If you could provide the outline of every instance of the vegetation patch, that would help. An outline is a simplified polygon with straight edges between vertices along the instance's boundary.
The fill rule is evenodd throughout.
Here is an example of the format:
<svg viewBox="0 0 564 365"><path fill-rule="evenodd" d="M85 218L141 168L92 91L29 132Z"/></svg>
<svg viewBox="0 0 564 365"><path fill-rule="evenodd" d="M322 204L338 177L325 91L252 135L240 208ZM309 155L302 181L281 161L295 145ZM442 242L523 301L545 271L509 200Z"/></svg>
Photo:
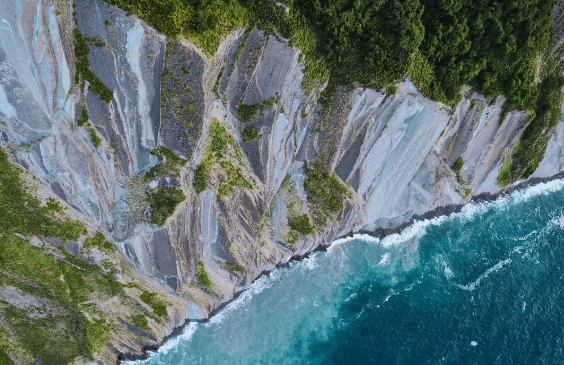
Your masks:
<svg viewBox="0 0 564 365"><path fill-rule="evenodd" d="M455 173L457 173L462 169L464 162L462 157L458 157L452 165L451 168Z"/></svg>
<svg viewBox="0 0 564 365"><path fill-rule="evenodd" d="M173 214L177 205L184 201L186 197L181 189L176 187L160 188L160 187L154 190L151 190L146 193L146 197L150 208L150 220L161 227L165 223L167 218Z"/></svg>
<svg viewBox="0 0 564 365"><path fill-rule="evenodd" d="M215 93L218 98L219 96L219 85L222 77L225 70L225 66L223 66L220 70L220 71L217 77L216 82L214 86L213 91Z"/></svg>
<svg viewBox="0 0 564 365"><path fill-rule="evenodd" d="M185 165L187 161L183 159L177 155L171 150L165 146L161 146L157 148L150 151L150 153L158 157L161 162L150 169L145 173L144 178L147 181L152 180L161 176L180 177L180 168Z"/></svg>
<svg viewBox="0 0 564 365"><path fill-rule="evenodd" d="M9 357L2 351L0 349L0 365L12 365L13 363Z"/></svg>
<svg viewBox="0 0 564 365"><path fill-rule="evenodd" d="M122 286L118 283L113 275L103 275L97 266L87 264L69 255L65 255L63 261L52 255L48 255L42 250L13 235L3 234L2 243L0 247L0 285L12 285L27 293L47 299L49 304L60 308L62 315L48 315L44 318L29 318L27 312L14 307L0 305L0 315L8 321L0 325L16 338L19 346L34 359L41 356L44 364L66 364L80 356L92 359L95 353L106 342L113 327L102 317L91 321L87 319L83 313L85 307L82 303L92 299L109 298L123 294Z"/></svg>
<svg viewBox="0 0 564 365"><path fill-rule="evenodd" d="M84 126L87 122L88 124L88 119L89 119L87 110L86 106L82 106L82 111L77 123L78 126Z"/></svg>
<svg viewBox="0 0 564 365"><path fill-rule="evenodd" d="M545 64L542 71L543 80L540 86L540 92L534 117L523 133L518 143L516 144L511 153L502 164L502 168L498 177L498 182L500 186L505 186L518 180L530 177L539 165L543 158L550 138L561 117L561 106L563 96L561 90L564 83L564 79L560 73L559 64L560 56L563 51L561 47Z"/></svg>
<svg viewBox="0 0 564 365"><path fill-rule="evenodd" d="M508 156L503 162L497 179L498 185L502 187L505 187L513 182L512 171L511 172L512 164L511 156Z"/></svg>
<svg viewBox="0 0 564 365"><path fill-rule="evenodd" d="M250 27L246 29L240 44L239 45L233 60L231 69L230 70L228 76L228 80L234 70L235 66L236 65L245 46L251 31L253 30Z"/></svg>
<svg viewBox="0 0 564 365"><path fill-rule="evenodd" d="M314 232L313 226L311 224L309 216L306 213L301 215L297 215L293 217L288 217L288 224L291 229L298 232L303 235L308 235Z"/></svg>
<svg viewBox="0 0 564 365"><path fill-rule="evenodd" d="M0 149L0 170L3 172L0 175L0 214L3 218L0 221L0 235L5 237L13 233L17 233L29 236L35 235L40 236L55 237L63 239L75 240L87 232L83 224L79 222L70 220L68 218L59 216L52 209L52 205L42 206L40 201L29 192L31 187L25 185L20 178L20 170L10 162L6 153Z"/></svg>
<svg viewBox="0 0 564 365"><path fill-rule="evenodd" d="M228 270L232 272L239 272L243 271L243 268L240 266L236 264L226 261L225 264Z"/></svg>
<svg viewBox="0 0 564 365"><path fill-rule="evenodd" d="M132 324L140 329L148 331L149 330L149 326L147 318L144 314L139 314L130 318L130 320Z"/></svg>
<svg viewBox="0 0 564 365"><path fill-rule="evenodd" d="M285 239L286 243L287 243L291 246L293 246L297 241L299 237L296 231L290 231L287 235Z"/></svg>
<svg viewBox="0 0 564 365"><path fill-rule="evenodd" d="M87 129L90 135L90 137L94 147L97 148L101 145L101 139L98 135L95 129L89 123L87 126Z"/></svg>
<svg viewBox="0 0 564 365"><path fill-rule="evenodd" d="M108 0L109 3L117 6L146 20L159 31L170 37L175 37L182 35L196 44L209 56L214 55L220 43L227 34L238 27L246 25L249 20L248 11L239 0L224 0L218 1L208 0L184 2L179 1L150 2L126 0Z"/></svg>
<svg viewBox="0 0 564 365"><path fill-rule="evenodd" d="M251 105L244 104L244 103L240 101L237 105L237 112L241 123L246 123L251 121L255 117L258 112L263 110L264 107L262 103L259 103Z"/></svg>
<svg viewBox="0 0 564 365"><path fill-rule="evenodd" d="M258 133L258 131L256 125L252 124L252 125L245 127L242 133L242 141L243 143L247 143L256 139L259 139L262 135Z"/></svg>
<svg viewBox="0 0 564 365"><path fill-rule="evenodd" d="M84 80L88 81L93 92L97 94L103 101L107 103L111 101L113 97L113 92L103 84L95 74L90 70L89 61L89 49L85 39L77 27L74 30L74 40L76 63L76 68L75 83L79 85L81 76Z"/></svg>
<svg viewBox="0 0 564 365"><path fill-rule="evenodd" d="M196 269L196 277L199 283L206 287L210 287L212 283L208 275L203 262L199 259Z"/></svg>
<svg viewBox="0 0 564 365"><path fill-rule="evenodd" d="M304 167L304 171L307 177L304 182L304 187L309 196L310 200L313 200L322 203L323 206L333 213L337 213L341 211L343 207L342 198L352 199L353 196L348 187L339 180L334 172L332 174L328 174L322 171L321 165L317 164L308 164Z"/></svg>
<svg viewBox="0 0 564 365"><path fill-rule="evenodd" d="M207 180L205 168L204 164L199 164L195 170L194 173L194 177L193 186L198 194L199 194L205 190L206 186L206 180Z"/></svg>
<svg viewBox="0 0 564 365"><path fill-rule="evenodd" d="M83 247L86 248L91 248L95 247L101 250L102 251L115 252L115 248L112 242L108 241L103 234L99 231L92 237L89 237L89 238L85 240Z"/></svg>
<svg viewBox="0 0 564 365"><path fill-rule="evenodd" d="M155 315L160 316L164 316L168 315L167 311L167 307L166 303L157 298L157 293L145 291L141 294L140 298L143 302L149 305L152 309Z"/></svg>
<svg viewBox="0 0 564 365"><path fill-rule="evenodd" d="M199 172L199 176L204 176L206 181L212 177L212 175L216 177L219 184L217 195L218 199L231 194L235 188L244 189L252 189L252 184L243 176L244 158L239 146L232 136L218 120L214 118L210 126L209 133L209 140L204 151L204 161L198 166ZM201 188L202 184L197 184Z"/></svg>

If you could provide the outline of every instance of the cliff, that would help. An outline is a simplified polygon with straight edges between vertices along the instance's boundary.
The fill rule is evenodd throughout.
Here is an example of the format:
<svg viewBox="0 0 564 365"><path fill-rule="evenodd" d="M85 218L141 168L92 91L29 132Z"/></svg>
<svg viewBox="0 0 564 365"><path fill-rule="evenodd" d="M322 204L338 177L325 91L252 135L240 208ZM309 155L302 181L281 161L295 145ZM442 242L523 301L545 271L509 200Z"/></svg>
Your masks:
<svg viewBox="0 0 564 365"><path fill-rule="evenodd" d="M123 270L133 268L123 283L136 282L125 294L144 307L138 299L143 291L159 293L169 310L165 317L151 319L145 331L131 323L128 310L112 305L111 298L93 304L110 316L116 328L106 342L92 354L96 360L114 364L118 355L139 356L144 348L156 345L186 320L202 320L265 271L350 233L389 230L437 208L466 203L475 196L503 191L496 181L504 161L530 121L524 111L502 112L504 97L493 100L466 89L455 108L425 98L408 79L398 84L394 95L366 88L338 89L330 106L317 103L324 86L310 91L302 88L305 70L302 53L279 36L257 29L232 31L212 58L186 40L167 39L142 21L99 0L82 0L73 8L70 3L28 0L0 6L1 29L0 46L0 145L11 154L14 162L38 178L40 191L66 207L68 216L85 223L90 233L100 230L119 250L110 255ZM114 94L108 102L96 94L90 80L76 82L75 25L89 47L89 69ZM564 126L559 122L534 178L549 178L564 170ZM15 346L3 349L15 362L24 359ZM9 332L10 322L0 320L0 327ZM47 242L49 237L26 237ZM75 243L83 248L85 237Z"/></svg>

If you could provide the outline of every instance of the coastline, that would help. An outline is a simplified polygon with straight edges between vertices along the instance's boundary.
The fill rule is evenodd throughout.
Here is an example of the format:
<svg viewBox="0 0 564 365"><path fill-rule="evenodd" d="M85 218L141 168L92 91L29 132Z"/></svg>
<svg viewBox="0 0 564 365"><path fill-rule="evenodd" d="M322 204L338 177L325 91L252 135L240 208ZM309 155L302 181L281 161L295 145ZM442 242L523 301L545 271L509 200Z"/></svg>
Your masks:
<svg viewBox="0 0 564 365"><path fill-rule="evenodd" d="M562 179L564 179L564 171L547 178L532 178L502 189L497 193L492 194L488 193L483 193L471 198L466 204L456 204L438 207L421 215L415 215L407 221L395 227L385 228L380 228L373 231L360 231L355 233L351 232L345 235L336 238L331 242L326 245L323 241L314 249L302 255L297 255L293 256L286 262L277 264L273 269L262 271L251 283L251 285L264 276L270 274L273 270L281 268L289 268L291 262L301 261L318 252L327 252L334 242L342 240L344 243L354 239L354 235L360 235L369 236L378 239L382 239L393 234L399 234L418 221L430 220L434 218L443 217L447 217L453 214L461 212L464 207L471 203L493 202L502 197L512 195L512 194L540 184ZM188 319L181 325L174 328L174 330L155 346L148 346L144 347L141 354L132 354L118 353L118 357L116 365L121 365L125 361L136 361L148 359L149 352L157 352L168 341L181 335L188 326L192 323L207 323L227 306L236 300L250 288L248 287L237 292L228 300L219 305L218 307L211 311L207 319L200 320Z"/></svg>

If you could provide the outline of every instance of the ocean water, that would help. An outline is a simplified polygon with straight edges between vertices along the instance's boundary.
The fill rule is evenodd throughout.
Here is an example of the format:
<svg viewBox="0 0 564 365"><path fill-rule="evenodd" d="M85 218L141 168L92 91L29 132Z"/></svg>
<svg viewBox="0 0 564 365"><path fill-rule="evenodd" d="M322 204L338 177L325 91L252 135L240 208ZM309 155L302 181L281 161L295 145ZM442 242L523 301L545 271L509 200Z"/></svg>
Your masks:
<svg viewBox="0 0 564 365"><path fill-rule="evenodd" d="M149 359L128 364L374 364L564 364L564 181L557 180L503 197L493 202L471 203L457 214L416 223L401 233L381 240L365 236L335 242L327 252L319 252L300 262L292 262L289 268L278 269L256 281L251 288L205 323L190 323L181 335L170 340L157 352L150 353Z"/></svg>

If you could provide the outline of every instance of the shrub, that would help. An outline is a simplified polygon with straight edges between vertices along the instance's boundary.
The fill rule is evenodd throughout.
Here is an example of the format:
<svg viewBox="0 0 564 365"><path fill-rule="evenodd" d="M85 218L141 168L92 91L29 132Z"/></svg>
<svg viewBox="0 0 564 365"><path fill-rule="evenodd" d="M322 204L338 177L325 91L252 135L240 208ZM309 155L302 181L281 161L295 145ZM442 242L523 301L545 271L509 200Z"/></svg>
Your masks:
<svg viewBox="0 0 564 365"><path fill-rule="evenodd" d="M150 208L150 218L152 222L158 225L163 225L168 217L170 217L174 212L177 205L184 201L186 197L181 189L176 187L160 188L160 187L155 190L147 192L147 198Z"/></svg>
<svg viewBox="0 0 564 365"><path fill-rule="evenodd" d="M157 298L157 294L151 292L145 291L141 294L140 298L143 302L147 304L152 308L155 315L160 316L164 316L168 314L167 312L167 308L166 304Z"/></svg>
<svg viewBox="0 0 564 365"><path fill-rule="evenodd" d="M101 145L101 139L98 135L95 129L89 124L88 123L87 129L89 133L94 147L97 148Z"/></svg>
<svg viewBox="0 0 564 365"><path fill-rule="evenodd" d="M302 234L302 235L306 235L310 234L314 232L314 230L310 222L309 216L306 214L301 214L303 215L298 215L294 217L288 217L288 224L291 229L296 231Z"/></svg>
<svg viewBox="0 0 564 365"><path fill-rule="evenodd" d="M85 248L89 248L96 247L104 251L114 252L115 248L112 242L108 241L100 231L98 231L94 236L89 238L85 240L83 247Z"/></svg>
<svg viewBox="0 0 564 365"><path fill-rule="evenodd" d="M462 157L458 157L452 165L451 168L454 172L458 173L462 168L464 163Z"/></svg>
<svg viewBox="0 0 564 365"><path fill-rule="evenodd" d="M193 186L198 194L205 190L206 186L206 173L204 164L199 164L195 170L194 173L194 177Z"/></svg>
<svg viewBox="0 0 564 365"><path fill-rule="evenodd" d="M205 268L204 263L200 260L199 259L196 269L196 277L199 283L208 288L211 286L211 281L209 278Z"/></svg>
<svg viewBox="0 0 564 365"><path fill-rule="evenodd" d="M81 114L78 121L77 125L80 126L81 126L85 125L88 121L88 114L87 109L84 105L82 108Z"/></svg>
<svg viewBox="0 0 564 365"><path fill-rule="evenodd" d="M237 106L237 111L239 118L239 120L243 123L245 123L251 121L255 116L259 110L262 110L263 106L263 104L259 103L251 105L248 105L241 102L239 102Z"/></svg>
<svg viewBox="0 0 564 365"><path fill-rule="evenodd" d="M262 136L258 134L257 128L253 123L252 125L245 127L242 133L242 139L243 143L247 143L261 137Z"/></svg>
<svg viewBox="0 0 564 365"><path fill-rule="evenodd" d="M131 323L137 327L143 330L149 330L149 327L147 317L143 314L139 314L132 317L131 318Z"/></svg>

